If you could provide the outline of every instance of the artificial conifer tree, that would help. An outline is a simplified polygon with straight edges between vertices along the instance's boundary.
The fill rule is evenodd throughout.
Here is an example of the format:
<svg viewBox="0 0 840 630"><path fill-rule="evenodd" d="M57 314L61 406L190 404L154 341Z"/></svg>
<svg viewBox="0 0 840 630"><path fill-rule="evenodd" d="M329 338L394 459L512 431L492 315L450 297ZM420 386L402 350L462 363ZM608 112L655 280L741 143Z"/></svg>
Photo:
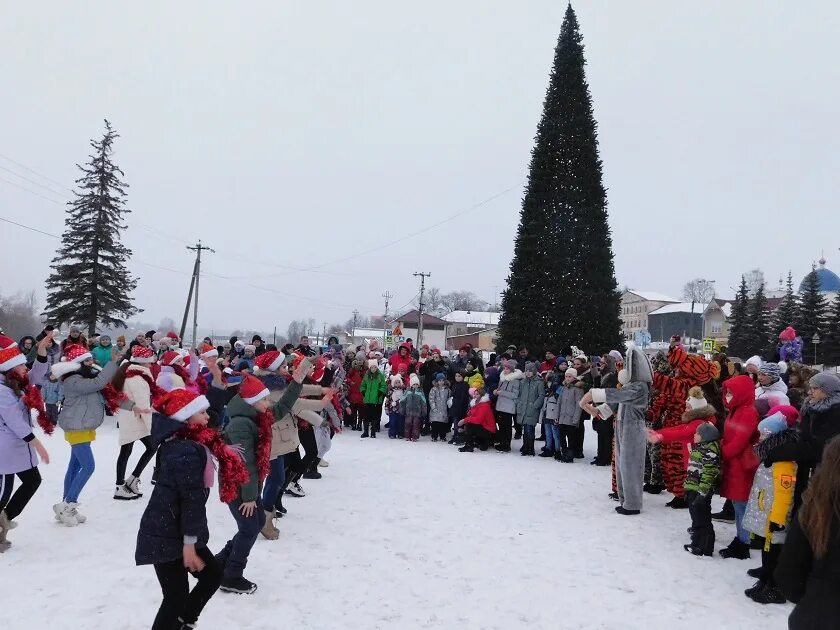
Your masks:
<svg viewBox="0 0 840 630"><path fill-rule="evenodd" d="M748 310L749 306L749 291L745 276L742 275L741 283L733 304L730 317L730 325L728 341L728 352L731 356L740 358L746 360L749 356L750 332L748 318L749 314Z"/></svg>
<svg viewBox="0 0 840 630"><path fill-rule="evenodd" d="M786 289L782 301L775 311L773 318L772 333L775 339L787 326L793 326L797 323L799 307L796 294L793 287L792 273L789 271L786 283Z"/></svg>
<svg viewBox="0 0 840 630"><path fill-rule="evenodd" d="M606 191L603 185L592 102L584 70L584 49L575 12L569 4L555 51L554 62L531 157L529 177L522 205L511 270L503 296L498 341L500 347L527 345L530 349L561 348L573 344L590 353L621 349L620 298L615 277L610 228L608 224Z"/></svg>
<svg viewBox="0 0 840 630"><path fill-rule="evenodd" d="M47 322L57 325L78 321L86 325L89 333L93 333L98 323L113 327L125 327L125 320L139 312L130 296L137 283L125 266L132 252L120 242L120 232L125 229L124 218L130 211L125 207L126 185L121 179L125 174L112 160L114 140L119 136L105 119L105 132L101 140L91 140L92 153L84 166L78 165L83 174L76 182L75 199L69 202L61 246L51 264L52 272L46 282L48 295L43 317Z"/></svg>
<svg viewBox="0 0 840 630"><path fill-rule="evenodd" d="M814 357L812 342L815 333L819 333L820 337L824 336L828 313L828 303L825 296L821 291L818 275L815 266L810 273L806 276L800 288L800 307L798 320L795 326L805 345L804 355L810 359ZM817 347L817 362L820 361L820 349Z"/></svg>

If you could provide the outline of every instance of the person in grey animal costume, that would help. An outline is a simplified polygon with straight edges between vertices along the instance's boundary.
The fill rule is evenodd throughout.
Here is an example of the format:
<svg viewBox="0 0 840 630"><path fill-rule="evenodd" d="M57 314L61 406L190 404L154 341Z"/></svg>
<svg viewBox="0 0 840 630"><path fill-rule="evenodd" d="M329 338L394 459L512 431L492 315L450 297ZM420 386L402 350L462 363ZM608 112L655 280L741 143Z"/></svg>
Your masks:
<svg viewBox="0 0 840 630"><path fill-rule="evenodd" d="M624 515L640 514L643 500L644 469L646 453L645 426L646 413L649 403L650 389L652 381L652 370L650 362L644 352L631 343L627 348L625 366L619 373L618 378L621 388L592 389L581 399L580 406L594 417L598 417L599 413L597 406L603 403L610 405L618 404L615 432L615 448L617 475L617 487L620 505L615 508L617 513Z"/></svg>

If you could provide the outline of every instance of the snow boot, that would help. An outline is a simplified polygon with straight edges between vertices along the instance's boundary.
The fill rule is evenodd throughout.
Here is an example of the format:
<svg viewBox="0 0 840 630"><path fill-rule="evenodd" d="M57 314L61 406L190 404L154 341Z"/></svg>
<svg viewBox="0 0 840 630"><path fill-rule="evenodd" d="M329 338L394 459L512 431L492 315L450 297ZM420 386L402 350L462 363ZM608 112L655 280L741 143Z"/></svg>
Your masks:
<svg viewBox="0 0 840 630"><path fill-rule="evenodd" d="M140 490L140 478L133 475L131 475L125 479L125 486L128 490L139 498L143 496L142 492Z"/></svg>
<svg viewBox="0 0 840 630"><path fill-rule="evenodd" d="M257 589L257 585L241 576L239 577L224 577L221 582L220 590L227 592L239 594L253 594Z"/></svg>
<svg viewBox="0 0 840 630"><path fill-rule="evenodd" d="M762 577L763 573L763 568L761 567L755 567L757 568L750 569L746 572L748 576L754 578L758 579Z"/></svg>
<svg viewBox="0 0 840 630"><path fill-rule="evenodd" d="M314 471L309 471L303 474L303 479L312 479L316 480L322 478L322 474L320 472Z"/></svg>
<svg viewBox="0 0 840 630"><path fill-rule="evenodd" d="M139 499L142 495L136 494L129 489L126 484L116 486L114 494L113 499L117 500L128 501Z"/></svg>
<svg viewBox="0 0 840 630"><path fill-rule="evenodd" d="M12 543L6 540L2 541L0 541L0 553L3 553L9 549L12 545Z"/></svg>
<svg viewBox="0 0 840 630"><path fill-rule="evenodd" d="M619 501L619 497L617 492L613 492L608 494L608 498L609 498L615 501Z"/></svg>
<svg viewBox="0 0 840 630"><path fill-rule="evenodd" d="M725 502L723 507L720 512L714 513L711 516L712 520L720 522L735 523L735 518L734 507L731 501L727 499Z"/></svg>
<svg viewBox="0 0 840 630"><path fill-rule="evenodd" d="M279 537L279 530L273 525L274 511L265 511L265 524L260 532L267 540L277 540Z"/></svg>
<svg viewBox="0 0 840 630"><path fill-rule="evenodd" d="M69 503L63 502L53 506L54 511L58 508L57 516L60 523L68 527L74 527L79 524L76 513L76 503Z"/></svg>
<svg viewBox="0 0 840 630"><path fill-rule="evenodd" d="M666 506L675 509L687 509L688 505L683 497L677 497L675 496L670 502L666 503Z"/></svg>
<svg viewBox="0 0 840 630"><path fill-rule="evenodd" d="M9 531L17 527L17 523L12 522L8 517L5 510L0 511L0 546L6 545L11 546L11 543L7 541L7 535Z"/></svg>
<svg viewBox="0 0 840 630"><path fill-rule="evenodd" d="M745 590L744 593L746 596L751 598L760 591L766 587L766 581L762 579L758 579L753 586Z"/></svg>
<svg viewBox="0 0 840 630"><path fill-rule="evenodd" d="M786 599L779 587L768 584L763 589L750 596L750 598L757 603L766 605L767 604L786 604Z"/></svg>
<svg viewBox="0 0 840 630"><path fill-rule="evenodd" d="M645 484L643 487L643 491L646 493L657 495L664 491L665 487L661 485L649 484Z"/></svg>
<svg viewBox="0 0 840 630"><path fill-rule="evenodd" d="M729 546L719 551L719 555L724 558L743 559L750 559L750 548L748 544L741 542L736 536Z"/></svg>
<svg viewBox="0 0 840 630"><path fill-rule="evenodd" d="M537 456L544 458L552 458L555 456L555 452L553 451L548 450L544 450Z"/></svg>
<svg viewBox="0 0 840 630"><path fill-rule="evenodd" d="M323 459L321 459L318 464L318 467L329 467L329 463L327 460Z"/></svg>
<svg viewBox="0 0 840 630"><path fill-rule="evenodd" d="M474 452L474 447L470 445L465 445L458 449L459 452Z"/></svg>
<svg viewBox="0 0 840 630"><path fill-rule="evenodd" d="M363 438L368 438L369 436L368 430L366 428L361 435L360 437Z"/></svg>
<svg viewBox="0 0 840 630"><path fill-rule="evenodd" d="M300 484L296 481L291 483L286 490L286 493L292 496L300 498L307 496Z"/></svg>
<svg viewBox="0 0 840 630"><path fill-rule="evenodd" d="M622 506L617 506L615 509L616 512L621 515L636 515L640 514L640 510L633 510L627 509Z"/></svg>

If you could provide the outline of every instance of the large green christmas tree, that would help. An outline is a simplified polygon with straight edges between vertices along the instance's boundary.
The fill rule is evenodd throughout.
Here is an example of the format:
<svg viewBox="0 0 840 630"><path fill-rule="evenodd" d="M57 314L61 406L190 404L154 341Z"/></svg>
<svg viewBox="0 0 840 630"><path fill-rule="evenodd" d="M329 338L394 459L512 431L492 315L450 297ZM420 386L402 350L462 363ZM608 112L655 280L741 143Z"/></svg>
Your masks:
<svg viewBox="0 0 840 630"><path fill-rule="evenodd" d="M757 355L770 361L775 351L775 345L772 341L771 325L768 310L768 302L765 292L765 285L763 281L756 289L755 294L749 299L747 310L747 352L750 356Z"/></svg>
<svg viewBox="0 0 840 630"><path fill-rule="evenodd" d="M785 294L781 302L775 311L773 318L773 326L772 333L777 337L784 329L797 323L798 317L799 306L793 286L792 273L789 271L786 283L786 287Z"/></svg>
<svg viewBox="0 0 840 630"><path fill-rule="evenodd" d="M575 12L569 4L556 47L554 62L532 153L528 183L523 201L511 270L503 297L498 339L501 349L509 344L526 345L534 351L575 345L590 353L621 349L620 298L616 283L606 198L591 98L584 70L584 49Z"/></svg>
<svg viewBox="0 0 840 630"><path fill-rule="evenodd" d="M799 318L795 327L805 345L804 355L810 360L814 360L814 352L813 341L814 335L819 334L821 338L825 335L829 309L829 305L824 294L822 293L816 267L813 267L811 272L805 278L801 287ZM821 349L817 347L816 363L821 362Z"/></svg>
<svg viewBox="0 0 840 630"><path fill-rule="evenodd" d="M130 211L125 207L126 185L121 179L125 173L112 161L113 143L119 136L105 119L105 132L101 140L90 142L93 152L84 166L78 165L83 174L76 182L80 190L75 192L75 199L69 202L61 246L52 262L52 272L46 282L48 296L43 318L49 323L57 325L74 322L86 323L89 333L93 333L98 323L113 327L125 327L125 320L141 311L134 306L130 294L138 284L125 266L132 252L120 242L120 232L125 230L124 217Z"/></svg>

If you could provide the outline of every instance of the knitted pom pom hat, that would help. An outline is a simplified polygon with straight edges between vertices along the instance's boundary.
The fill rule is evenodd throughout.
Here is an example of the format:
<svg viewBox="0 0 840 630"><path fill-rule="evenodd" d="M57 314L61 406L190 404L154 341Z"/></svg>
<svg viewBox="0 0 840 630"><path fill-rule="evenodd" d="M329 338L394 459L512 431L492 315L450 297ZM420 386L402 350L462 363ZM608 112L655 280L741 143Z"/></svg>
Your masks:
<svg viewBox="0 0 840 630"><path fill-rule="evenodd" d="M701 388L696 386L690 388L687 403L691 409L695 410L707 406L708 403Z"/></svg>

